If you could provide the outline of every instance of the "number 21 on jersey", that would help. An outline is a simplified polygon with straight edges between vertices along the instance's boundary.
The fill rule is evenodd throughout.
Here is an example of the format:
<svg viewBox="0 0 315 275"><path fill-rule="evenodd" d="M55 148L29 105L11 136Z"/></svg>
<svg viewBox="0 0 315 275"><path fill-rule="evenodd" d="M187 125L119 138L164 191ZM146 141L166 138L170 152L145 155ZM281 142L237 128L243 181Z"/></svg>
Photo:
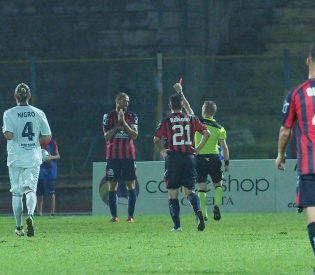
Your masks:
<svg viewBox="0 0 315 275"><path fill-rule="evenodd" d="M190 137L190 125L188 124L184 126L179 124L176 124L172 126L172 130L175 132L172 137L173 145L192 145L192 143Z"/></svg>

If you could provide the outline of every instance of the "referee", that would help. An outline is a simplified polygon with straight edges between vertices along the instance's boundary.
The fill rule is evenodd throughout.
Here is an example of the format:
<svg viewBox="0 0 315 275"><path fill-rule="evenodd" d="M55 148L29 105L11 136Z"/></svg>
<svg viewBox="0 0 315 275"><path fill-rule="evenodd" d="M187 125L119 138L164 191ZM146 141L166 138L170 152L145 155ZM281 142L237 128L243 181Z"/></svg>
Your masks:
<svg viewBox="0 0 315 275"><path fill-rule="evenodd" d="M219 207L222 203L223 191L222 187L223 173L221 169L222 164L219 152L219 144L221 148L224 160L225 172L229 171L229 152L226 140L226 131L223 126L216 122L214 116L217 110L217 107L214 101L210 101L206 100L202 107L202 117L200 120L207 127L211 134L205 146L201 150L197 156L196 160L197 178L198 188L199 186L198 194L200 201L200 207L206 221L208 220L207 205L207 178L210 174L215 189L214 198L213 218L218 221L221 219L221 215ZM183 98L183 106L188 114L193 115L194 113L189 103L182 92L182 87L180 83L175 83L174 88ZM201 136L199 133L195 133L195 143L200 142Z"/></svg>

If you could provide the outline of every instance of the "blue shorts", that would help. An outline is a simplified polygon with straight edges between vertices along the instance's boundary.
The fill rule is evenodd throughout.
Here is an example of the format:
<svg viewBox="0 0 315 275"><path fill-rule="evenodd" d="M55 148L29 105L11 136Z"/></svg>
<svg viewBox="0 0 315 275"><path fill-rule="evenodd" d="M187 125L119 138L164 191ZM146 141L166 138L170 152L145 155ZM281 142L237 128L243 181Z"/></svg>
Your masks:
<svg viewBox="0 0 315 275"><path fill-rule="evenodd" d="M177 153L173 152L168 154L165 160L165 177L164 175L166 187L168 189L177 189L183 186L189 189L193 190L196 182L196 175L197 177L196 169L196 162L195 155L191 154Z"/></svg>
<svg viewBox="0 0 315 275"><path fill-rule="evenodd" d="M315 174L310 174L308 175L302 175L298 177L298 182L296 192L296 203L297 207L301 207L303 208L310 207L314 207L315 205Z"/></svg>
<svg viewBox="0 0 315 275"><path fill-rule="evenodd" d="M50 196L54 194L55 194L55 188L56 182L55 180L39 179L37 185L37 190L36 194L39 196L45 196L43 195Z"/></svg>
<svg viewBox="0 0 315 275"><path fill-rule="evenodd" d="M106 180L111 181L129 181L136 180L136 164L134 160L130 159L116 159L112 160L108 160L106 166L105 174L106 178Z"/></svg>

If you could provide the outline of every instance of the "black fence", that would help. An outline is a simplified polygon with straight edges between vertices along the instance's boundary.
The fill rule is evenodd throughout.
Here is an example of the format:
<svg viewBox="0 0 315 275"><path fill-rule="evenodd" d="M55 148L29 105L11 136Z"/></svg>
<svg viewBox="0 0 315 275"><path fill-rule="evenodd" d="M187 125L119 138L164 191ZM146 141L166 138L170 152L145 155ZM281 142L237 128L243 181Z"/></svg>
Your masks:
<svg viewBox="0 0 315 275"><path fill-rule="evenodd" d="M16 83L25 82L31 85L33 93L32 104L44 110L51 125L53 136L58 141L61 158L59 165L59 173L65 175L92 175L92 161L105 161L105 143L102 130L102 120L103 114L115 108L114 99L116 94L122 90L130 95L130 110L136 112L139 118L139 137L136 143L138 161L148 161L155 158L152 139L160 116L168 112L167 101L170 94L174 92L172 86L182 76L184 91L197 115L201 115L201 107L204 100L209 99L216 101L218 106L217 121L226 128L228 135L227 141L231 152L231 159L266 158L274 158L276 153L277 137L281 119L281 111L283 100L288 89L292 88L308 76L304 58L284 56L217 56L163 57L162 84L163 90L162 107L158 103L158 93L159 81L156 57L150 58L51 60L0 61L1 94L0 105L3 111L15 105L13 94ZM7 174L5 140L1 138L0 165L2 175Z"/></svg>

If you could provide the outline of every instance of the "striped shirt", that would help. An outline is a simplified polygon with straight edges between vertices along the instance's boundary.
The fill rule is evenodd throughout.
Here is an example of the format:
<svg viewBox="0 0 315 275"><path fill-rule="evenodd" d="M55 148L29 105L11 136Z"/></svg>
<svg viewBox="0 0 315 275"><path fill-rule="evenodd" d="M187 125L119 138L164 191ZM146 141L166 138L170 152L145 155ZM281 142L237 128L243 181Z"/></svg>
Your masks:
<svg viewBox="0 0 315 275"><path fill-rule="evenodd" d="M125 131L122 129L116 131L112 138L106 142L106 160L117 159L131 159L135 160L136 156L134 142ZM103 121L103 129L104 133L110 130L114 127L118 120L117 113L115 109L108 114L104 114ZM129 112L124 113L126 123L132 128L138 125L138 118L136 114Z"/></svg>
<svg viewBox="0 0 315 275"><path fill-rule="evenodd" d="M205 125L203 125L197 117L188 115L181 112L179 113L173 113L163 119L159 125L156 131L154 136L155 136L161 139L165 138L165 148L170 150L172 152L190 153L195 153L194 142L194 136L196 131L201 132L207 129Z"/></svg>
<svg viewBox="0 0 315 275"><path fill-rule="evenodd" d="M315 79L310 79L305 81L298 87L296 89L289 93L284 103L282 111L283 117L282 125L287 128L294 128L297 146L297 163L298 165L297 170L299 175L315 174L315 99Z"/></svg>

